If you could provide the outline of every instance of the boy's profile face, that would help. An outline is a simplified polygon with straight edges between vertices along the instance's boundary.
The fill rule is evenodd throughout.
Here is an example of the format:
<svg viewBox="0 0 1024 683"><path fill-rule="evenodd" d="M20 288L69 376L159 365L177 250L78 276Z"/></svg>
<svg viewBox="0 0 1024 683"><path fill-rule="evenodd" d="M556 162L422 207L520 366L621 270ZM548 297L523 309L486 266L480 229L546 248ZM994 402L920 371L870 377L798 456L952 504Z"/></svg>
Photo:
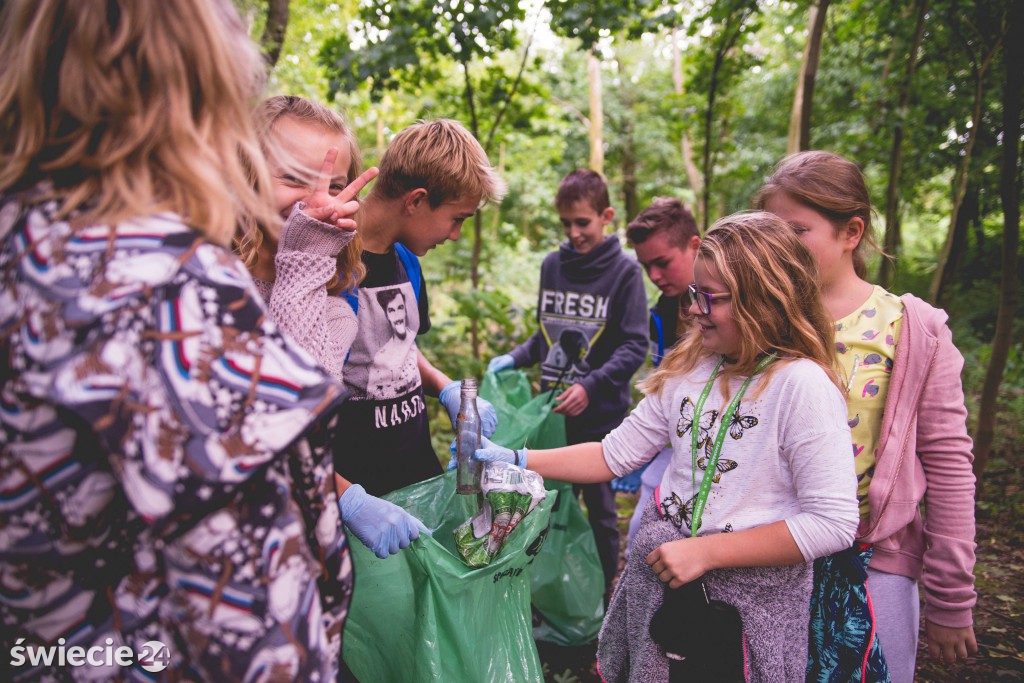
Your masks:
<svg viewBox="0 0 1024 683"><path fill-rule="evenodd" d="M462 227L465 221L476 213L481 200L480 196L465 197L442 203L435 208L431 207L426 190L416 189L407 195L406 206L409 216L408 228L399 241L420 258L431 249L442 244L446 241L459 239Z"/></svg>
<svg viewBox="0 0 1024 683"><path fill-rule="evenodd" d="M637 258L647 273L650 280L667 296L678 296L686 293L687 287L694 281L693 266L700 240L698 236L692 236L684 248L671 243L667 234L663 231L653 232L645 241L634 246Z"/></svg>
<svg viewBox="0 0 1024 683"><path fill-rule="evenodd" d="M605 227L613 220L615 210L610 207L599 213L585 198L566 205L558 206L559 217L565 234L572 248L579 253L586 254L603 242Z"/></svg>

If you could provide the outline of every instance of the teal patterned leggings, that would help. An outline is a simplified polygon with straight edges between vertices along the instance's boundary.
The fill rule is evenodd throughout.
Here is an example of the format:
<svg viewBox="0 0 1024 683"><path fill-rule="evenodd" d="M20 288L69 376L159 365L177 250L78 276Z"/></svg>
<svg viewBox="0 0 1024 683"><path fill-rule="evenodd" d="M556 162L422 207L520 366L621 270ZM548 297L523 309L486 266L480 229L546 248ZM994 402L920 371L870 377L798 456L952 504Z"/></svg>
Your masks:
<svg viewBox="0 0 1024 683"><path fill-rule="evenodd" d="M866 581L866 569L874 548L866 544L856 544L851 548L814 561L814 579L810 608L810 624L807 675L807 683L889 683L890 676L876 633L874 613Z"/></svg>

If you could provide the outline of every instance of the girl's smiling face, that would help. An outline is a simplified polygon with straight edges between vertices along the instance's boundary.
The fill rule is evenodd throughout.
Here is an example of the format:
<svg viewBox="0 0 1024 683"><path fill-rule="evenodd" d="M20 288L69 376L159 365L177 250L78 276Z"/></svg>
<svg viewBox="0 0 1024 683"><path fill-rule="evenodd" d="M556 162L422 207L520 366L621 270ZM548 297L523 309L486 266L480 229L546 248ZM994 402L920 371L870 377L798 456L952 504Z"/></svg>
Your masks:
<svg viewBox="0 0 1024 683"><path fill-rule="evenodd" d="M338 151L330 180L330 194L335 195L341 192L350 180L348 173L351 162L351 147L347 136L286 115L282 117L274 124L273 131L274 143L280 146L279 153L271 155L271 174L276 207L282 218L287 218L296 202L307 200L313 193L328 150L334 146Z"/></svg>
<svg viewBox="0 0 1024 683"><path fill-rule="evenodd" d="M709 315L702 314L695 302L691 302L688 311L699 323L703 344L706 349L730 358L737 358L741 345L741 332L732 312L731 297L718 299L712 298ZM694 280L698 290L711 293L724 294L729 292L713 263L699 257L694 264Z"/></svg>

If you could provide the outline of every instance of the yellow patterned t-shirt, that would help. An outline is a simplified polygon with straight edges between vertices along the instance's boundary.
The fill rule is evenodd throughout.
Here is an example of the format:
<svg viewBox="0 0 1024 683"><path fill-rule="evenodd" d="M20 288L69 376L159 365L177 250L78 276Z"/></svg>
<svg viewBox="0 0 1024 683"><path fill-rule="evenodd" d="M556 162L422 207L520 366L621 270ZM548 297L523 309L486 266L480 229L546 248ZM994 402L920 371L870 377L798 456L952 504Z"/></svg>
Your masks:
<svg viewBox="0 0 1024 683"><path fill-rule="evenodd" d="M858 497L861 519L867 519L869 515L867 493L874 472L882 420L903 314L903 305L900 299L879 286L875 286L869 298L851 314L835 322L836 349L848 391L847 401L858 486Z"/></svg>

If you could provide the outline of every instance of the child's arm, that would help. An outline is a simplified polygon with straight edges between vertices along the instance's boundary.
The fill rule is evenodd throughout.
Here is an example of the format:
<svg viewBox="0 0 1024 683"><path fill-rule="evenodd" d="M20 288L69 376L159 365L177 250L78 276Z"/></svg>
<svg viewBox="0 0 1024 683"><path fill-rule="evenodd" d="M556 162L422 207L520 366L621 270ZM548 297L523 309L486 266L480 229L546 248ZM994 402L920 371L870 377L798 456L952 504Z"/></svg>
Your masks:
<svg viewBox="0 0 1024 683"><path fill-rule="evenodd" d="M647 562L660 579L674 589L698 578L710 570L722 568L789 565L804 561L804 557L796 543L785 521L778 521L766 525L738 532L716 534L683 539L662 544L648 555Z"/></svg>
<svg viewBox="0 0 1024 683"><path fill-rule="evenodd" d="M966 428L967 411L965 407L960 373L963 366L962 356L953 344L950 328L943 326L938 332L939 348L921 393L925 397L917 414L917 449L926 480L924 527L925 548L921 581L925 592L925 634L931 656L946 662L954 662L958 653L963 658L977 650L972 624L972 609L978 597L974 588L975 538L975 479L972 469L972 443Z"/></svg>
<svg viewBox="0 0 1024 683"><path fill-rule="evenodd" d="M547 450L529 450L528 468L547 478L552 478L564 481L583 484L609 481L616 476L606 464L601 442L593 442Z"/></svg>
<svg viewBox="0 0 1024 683"><path fill-rule="evenodd" d="M442 389L453 381L447 375L430 363L417 347L418 362L418 366L424 391L425 394L433 397L438 397Z"/></svg>

